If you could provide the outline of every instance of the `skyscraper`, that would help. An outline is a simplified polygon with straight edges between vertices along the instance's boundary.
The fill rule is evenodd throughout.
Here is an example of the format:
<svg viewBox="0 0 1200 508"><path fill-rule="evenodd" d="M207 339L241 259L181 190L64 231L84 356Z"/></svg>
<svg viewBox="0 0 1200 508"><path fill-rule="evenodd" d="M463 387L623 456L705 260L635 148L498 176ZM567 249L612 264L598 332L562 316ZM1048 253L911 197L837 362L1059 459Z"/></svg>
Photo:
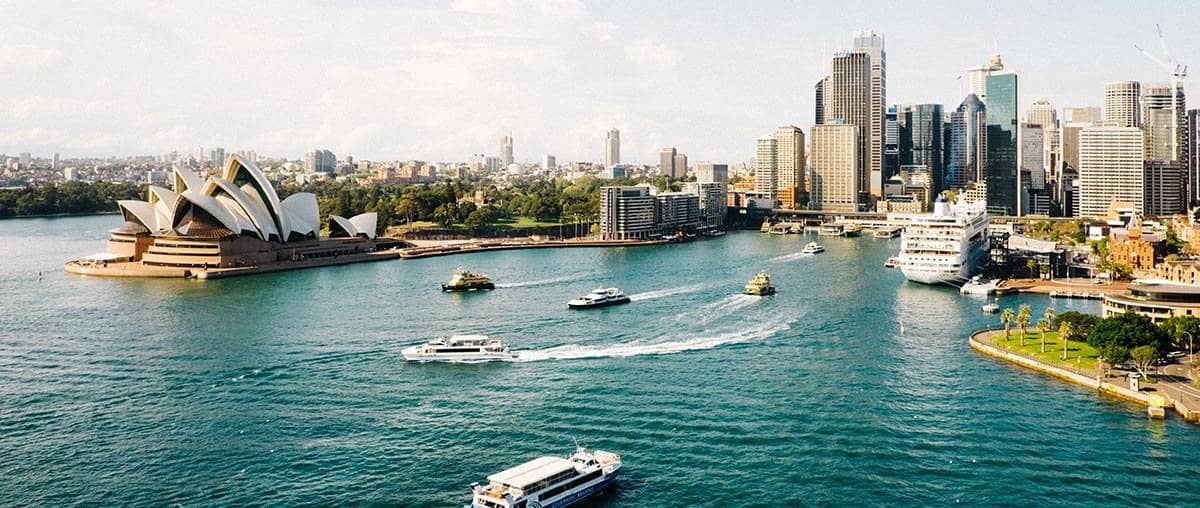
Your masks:
<svg viewBox="0 0 1200 508"><path fill-rule="evenodd" d="M1086 217L1099 217L1107 214L1113 201L1130 202L1140 211L1144 211L1144 201L1143 135L1141 129L1136 127L1097 126L1081 128L1079 135L1079 180L1080 184L1079 215Z"/></svg>
<svg viewBox="0 0 1200 508"><path fill-rule="evenodd" d="M839 123L860 126L855 131L859 138L855 148L858 160L855 165L859 181L856 188L860 190L871 189L871 183L868 146L872 113L871 96L871 84L872 78L870 53L860 50L836 52L833 57L831 73L826 91L828 108L825 112L824 125Z"/></svg>
<svg viewBox="0 0 1200 508"><path fill-rule="evenodd" d="M805 190L805 137L803 131L795 126L782 126L774 134L777 143L776 186L776 193L786 208L797 208L797 196Z"/></svg>
<svg viewBox="0 0 1200 508"><path fill-rule="evenodd" d="M1108 82L1104 86L1105 97L1104 112L1104 125L1119 127L1140 127L1141 123L1140 115L1141 111L1140 102L1141 95L1139 82L1133 81Z"/></svg>
<svg viewBox="0 0 1200 508"><path fill-rule="evenodd" d="M1101 109L1098 107L1074 107L1070 108L1064 108L1064 122L1085 123L1099 124L1103 121Z"/></svg>
<svg viewBox="0 0 1200 508"><path fill-rule="evenodd" d="M1057 127L1058 123L1056 111L1051 103L1044 99L1038 99L1030 106L1027 123L1041 126L1044 129L1051 129Z"/></svg>
<svg viewBox="0 0 1200 508"><path fill-rule="evenodd" d="M815 124L821 124L825 123L826 113L828 110L828 97L827 88L829 84L830 76L825 76L814 85L815 99Z"/></svg>
<svg viewBox="0 0 1200 508"><path fill-rule="evenodd" d="M988 64L978 66L969 68L967 72L968 79L969 93L975 95L982 102L986 104L987 88L987 78L994 72L1003 70L1003 65L1000 53L992 54Z"/></svg>
<svg viewBox="0 0 1200 508"><path fill-rule="evenodd" d="M673 169L672 178L679 179L685 178L688 170L688 159L686 154L679 152L673 157Z"/></svg>
<svg viewBox="0 0 1200 508"><path fill-rule="evenodd" d="M961 189L972 183L982 180L983 162L985 148L986 108L976 95L971 92L951 115L951 132L950 151L948 155L946 183L947 188Z"/></svg>
<svg viewBox="0 0 1200 508"><path fill-rule="evenodd" d="M1164 84L1148 84L1142 88L1142 116L1145 148L1146 170L1146 214L1159 216L1182 213L1186 207L1189 197L1187 175L1187 122L1184 89Z"/></svg>
<svg viewBox="0 0 1200 508"><path fill-rule="evenodd" d="M1018 215L1022 209L1020 201L1020 174L1019 170L1020 152L1018 121L1019 88L1017 74L992 74L987 77L986 128L986 139L985 168L983 176L986 185L987 207L989 212L998 215Z"/></svg>
<svg viewBox="0 0 1200 508"><path fill-rule="evenodd" d="M618 129L612 128L607 132L605 144L605 167L611 167L620 164L620 134Z"/></svg>
<svg viewBox="0 0 1200 508"><path fill-rule="evenodd" d="M1185 131L1187 136L1187 174L1189 185L1188 205L1191 206L1200 200L1200 109L1192 109L1187 113L1188 127Z"/></svg>
<svg viewBox="0 0 1200 508"><path fill-rule="evenodd" d="M900 166L900 121L899 114L900 106L894 105L887 109L885 114L884 133L884 146L883 179L886 181L893 176L898 174Z"/></svg>
<svg viewBox="0 0 1200 508"><path fill-rule="evenodd" d="M703 183L720 183L724 185L728 183L728 164L717 164L706 162L701 162L696 165L697 181Z"/></svg>
<svg viewBox="0 0 1200 508"><path fill-rule="evenodd" d="M928 169L933 187L930 192L937 193L944 189L944 176L945 170L943 148L943 107L939 104L921 104L904 107L904 121L900 130L900 165L922 165Z"/></svg>
<svg viewBox="0 0 1200 508"><path fill-rule="evenodd" d="M336 156L330 151L326 149L318 149L306 153L305 158L305 169L307 173L313 173L320 172L329 174L333 174L336 169Z"/></svg>
<svg viewBox="0 0 1200 508"><path fill-rule="evenodd" d="M1021 171L1029 175L1027 188L1034 191L1044 191L1046 184L1046 176L1044 154L1044 129L1040 124L1026 123L1021 126L1022 130L1021 137Z"/></svg>
<svg viewBox="0 0 1200 508"><path fill-rule="evenodd" d="M60 169L60 154L56 152L53 154L52 163L52 170L56 170Z"/></svg>
<svg viewBox="0 0 1200 508"><path fill-rule="evenodd" d="M858 126L850 124L827 124L813 126L810 132L812 140L812 152L811 156L812 174L810 185L810 208L820 210L854 212L859 210L860 176L858 143L860 138Z"/></svg>
<svg viewBox="0 0 1200 508"><path fill-rule="evenodd" d="M513 140L511 133L502 137L500 147L500 157L503 167L506 167L510 165L514 162L513 151Z"/></svg>
<svg viewBox="0 0 1200 508"><path fill-rule="evenodd" d="M756 146L755 169L754 173L755 181L755 191L773 201L775 199L778 186L778 141L773 135L767 135L757 139Z"/></svg>
<svg viewBox="0 0 1200 508"><path fill-rule="evenodd" d="M867 52L870 57L870 87L869 120L867 136L866 161L871 194L877 197L882 197L883 177L882 173L883 161L884 125L886 110L886 87L887 83L886 64L886 55L883 36L872 31L856 33L854 37L854 49Z"/></svg>
<svg viewBox="0 0 1200 508"><path fill-rule="evenodd" d="M545 154L543 158L543 169L547 171L551 171L557 169L556 159L555 155L551 154Z"/></svg>

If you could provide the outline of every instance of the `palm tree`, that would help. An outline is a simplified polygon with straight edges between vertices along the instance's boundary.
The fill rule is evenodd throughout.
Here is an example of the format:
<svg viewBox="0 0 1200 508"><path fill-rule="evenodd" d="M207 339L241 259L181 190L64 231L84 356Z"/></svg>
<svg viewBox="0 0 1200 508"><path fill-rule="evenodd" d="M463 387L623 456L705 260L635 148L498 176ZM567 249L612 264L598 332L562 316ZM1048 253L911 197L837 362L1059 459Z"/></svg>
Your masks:
<svg viewBox="0 0 1200 508"><path fill-rule="evenodd" d="M1016 318L1016 322L1021 329L1020 346L1024 348L1024 343L1025 335L1027 334L1026 329L1031 317L1031 311L1029 305L1023 303L1019 308Z"/></svg>
<svg viewBox="0 0 1200 508"><path fill-rule="evenodd" d="M1062 360L1066 360L1068 356L1069 342L1079 332L1072 322L1068 321L1062 323L1059 330L1061 341L1062 339Z"/></svg>
<svg viewBox="0 0 1200 508"><path fill-rule="evenodd" d="M1000 319L1004 326L1005 332L1005 339L1006 347L1008 340L1009 342L1011 325L1015 318L1015 315L1011 308L1005 308L1000 315Z"/></svg>
<svg viewBox="0 0 1200 508"><path fill-rule="evenodd" d="M1047 307L1042 317L1048 321L1052 327L1055 316L1055 310L1051 307Z"/></svg>
<svg viewBox="0 0 1200 508"><path fill-rule="evenodd" d="M1046 353L1045 333L1051 329L1051 321L1044 318L1039 320L1036 324L1037 330L1039 331L1041 343L1040 345L1040 349L1042 353Z"/></svg>

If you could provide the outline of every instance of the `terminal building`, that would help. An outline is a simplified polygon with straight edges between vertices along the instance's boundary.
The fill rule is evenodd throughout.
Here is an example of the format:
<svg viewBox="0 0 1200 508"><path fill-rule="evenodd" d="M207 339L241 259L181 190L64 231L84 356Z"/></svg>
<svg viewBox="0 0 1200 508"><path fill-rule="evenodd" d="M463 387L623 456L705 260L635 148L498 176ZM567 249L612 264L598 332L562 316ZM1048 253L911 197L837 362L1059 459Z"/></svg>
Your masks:
<svg viewBox="0 0 1200 508"><path fill-rule="evenodd" d="M1106 295L1103 300L1103 317L1109 317L1127 312L1132 312L1151 318L1156 324L1176 316L1187 316L1200 317L1200 286L1179 283L1163 280L1134 280L1123 295Z"/></svg>

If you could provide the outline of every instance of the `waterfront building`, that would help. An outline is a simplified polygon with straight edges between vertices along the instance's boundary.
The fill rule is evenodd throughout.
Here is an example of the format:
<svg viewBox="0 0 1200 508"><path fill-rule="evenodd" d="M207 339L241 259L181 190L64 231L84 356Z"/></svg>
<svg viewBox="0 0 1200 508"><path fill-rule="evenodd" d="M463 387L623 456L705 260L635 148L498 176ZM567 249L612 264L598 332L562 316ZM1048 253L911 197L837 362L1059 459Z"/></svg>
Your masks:
<svg viewBox="0 0 1200 508"><path fill-rule="evenodd" d="M982 101L974 94L968 94L955 111L951 113L950 138L945 184L947 188L962 189L975 182L982 181L983 161L985 150L986 108Z"/></svg>
<svg viewBox="0 0 1200 508"><path fill-rule="evenodd" d="M754 190L772 201L776 199L776 191L778 187L778 141L774 135L768 135L757 138L754 178Z"/></svg>
<svg viewBox="0 0 1200 508"><path fill-rule="evenodd" d="M1021 212L1020 193L1021 185L1019 168L1020 146L1018 123L1019 86L1017 74L1007 73L987 75L986 124L986 146L983 178L987 185L987 208L989 213L996 215L1017 215Z"/></svg>
<svg viewBox="0 0 1200 508"><path fill-rule="evenodd" d="M870 31L856 32L853 41L853 50L864 51L870 56L870 86L868 110L869 119L866 128L866 165L871 195L882 198L882 185L884 177L882 173L883 159L883 140L884 119L886 111L886 87L887 83L886 64L886 54L883 35Z"/></svg>
<svg viewBox="0 0 1200 508"><path fill-rule="evenodd" d="M698 200L700 227L713 228L719 228L724 226L727 207L726 187L724 183L696 181L684 183L684 191L696 195Z"/></svg>
<svg viewBox="0 0 1200 508"><path fill-rule="evenodd" d="M649 238L656 230L656 198L650 194L650 188L643 186L612 186L600 188L600 234L602 239L615 239L620 240Z"/></svg>
<svg viewBox="0 0 1200 508"><path fill-rule="evenodd" d="M605 148L605 167L611 167L620 163L620 133L618 129L612 128L606 133Z"/></svg>
<svg viewBox="0 0 1200 508"><path fill-rule="evenodd" d="M1106 215L1113 200L1131 203L1139 211L1144 211L1144 166L1142 131L1136 127L1099 126L1082 128L1079 133L1079 217L1098 217Z"/></svg>
<svg viewBox="0 0 1200 508"><path fill-rule="evenodd" d="M509 134L501 137L500 150L501 167L506 168L514 163L513 148L513 138L510 132Z"/></svg>
<svg viewBox="0 0 1200 508"><path fill-rule="evenodd" d="M903 112L904 120L900 125L900 134L899 157L901 167L906 166L924 166L931 178L933 193L939 192L944 189L945 165L944 167L943 117L942 104L919 104L904 107Z"/></svg>
<svg viewBox="0 0 1200 508"><path fill-rule="evenodd" d="M810 184L810 208L817 210L855 212L859 210L860 179L858 142L860 138L859 127L851 124L827 124L812 126L812 152L811 156L812 176Z"/></svg>
<svg viewBox="0 0 1200 508"><path fill-rule="evenodd" d="M985 103L988 91L987 86L987 79L993 72L1002 71L1004 67L1000 54L998 53L992 55L988 63L986 64L969 68L967 72L969 94L973 94L981 101Z"/></svg>
<svg viewBox="0 0 1200 508"><path fill-rule="evenodd" d="M1116 127L1141 127L1141 86L1139 82L1132 81L1107 82L1104 86L1105 99L1104 110L1104 125Z"/></svg>
<svg viewBox="0 0 1200 508"><path fill-rule="evenodd" d="M699 195L691 192L661 192L654 196L656 201L655 212L655 221L657 226L665 232L700 225L701 221Z"/></svg>
<svg viewBox="0 0 1200 508"><path fill-rule="evenodd" d="M804 191L806 162L805 149L805 136L802 130L795 126L785 126L778 128L774 135L776 141L775 186L775 191L785 208L796 208L798 195Z"/></svg>
<svg viewBox="0 0 1200 508"><path fill-rule="evenodd" d="M870 53L860 50L835 52L832 62L832 71L826 93L829 108L825 111L824 125L839 123L857 126L856 158L857 188L865 192L871 189L868 145L872 112L871 100L872 67ZM881 120L884 112L880 111Z"/></svg>
<svg viewBox="0 0 1200 508"><path fill-rule="evenodd" d="M1160 323L1172 317L1200 317L1200 286L1155 280L1136 280L1130 283L1124 294L1106 294L1103 299L1103 317L1113 317L1127 312L1131 312L1148 317L1155 323Z"/></svg>

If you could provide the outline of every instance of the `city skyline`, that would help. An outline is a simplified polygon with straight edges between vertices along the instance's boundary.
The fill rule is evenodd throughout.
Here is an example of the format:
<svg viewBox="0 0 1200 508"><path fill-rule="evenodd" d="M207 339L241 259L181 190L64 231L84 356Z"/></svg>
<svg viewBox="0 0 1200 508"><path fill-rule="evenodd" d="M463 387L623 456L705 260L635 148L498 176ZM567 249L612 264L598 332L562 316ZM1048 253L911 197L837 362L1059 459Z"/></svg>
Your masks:
<svg viewBox="0 0 1200 508"><path fill-rule="evenodd" d="M11 28L0 35L0 64L11 71L0 87L0 105L10 118L0 126L0 152L69 157L153 154L199 147L251 148L265 155L299 157L316 145L364 159L466 160L470 154L495 150L496 140L511 131L517 140L516 162L536 162L547 152L563 160L603 161L603 134L612 127L622 131L622 161L652 164L663 146L676 146L696 160L743 161L753 158L753 142L768 126L794 124L808 132L814 112L812 85L827 73L832 53L852 48L853 32L872 29L887 39L887 104L934 103L950 111L966 96L966 69L983 64L998 48L1008 69L1021 71L1020 113L1040 97L1060 108L1102 106L1104 83L1115 81L1166 82L1166 75L1132 46L1157 47L1154 23L1161 23L1173 53L1185 63L1200 47L1200 36L1187 30L1197 19L1160 19L1143 11L1117 17L1047 5L927 4L915 9L886 11L883 4L714 6L677 16L666 6L486 0L461 0L394 7L365 2L327 4L172 6L125 2L99 8L18 2L10 17ZM916 20L945 11L955 17L937 34L911 32ZM824 21L800 31L788 28L790 16L765 15L774 9ZM706 32L706 37L665 38L654 33Z"/></svg>

